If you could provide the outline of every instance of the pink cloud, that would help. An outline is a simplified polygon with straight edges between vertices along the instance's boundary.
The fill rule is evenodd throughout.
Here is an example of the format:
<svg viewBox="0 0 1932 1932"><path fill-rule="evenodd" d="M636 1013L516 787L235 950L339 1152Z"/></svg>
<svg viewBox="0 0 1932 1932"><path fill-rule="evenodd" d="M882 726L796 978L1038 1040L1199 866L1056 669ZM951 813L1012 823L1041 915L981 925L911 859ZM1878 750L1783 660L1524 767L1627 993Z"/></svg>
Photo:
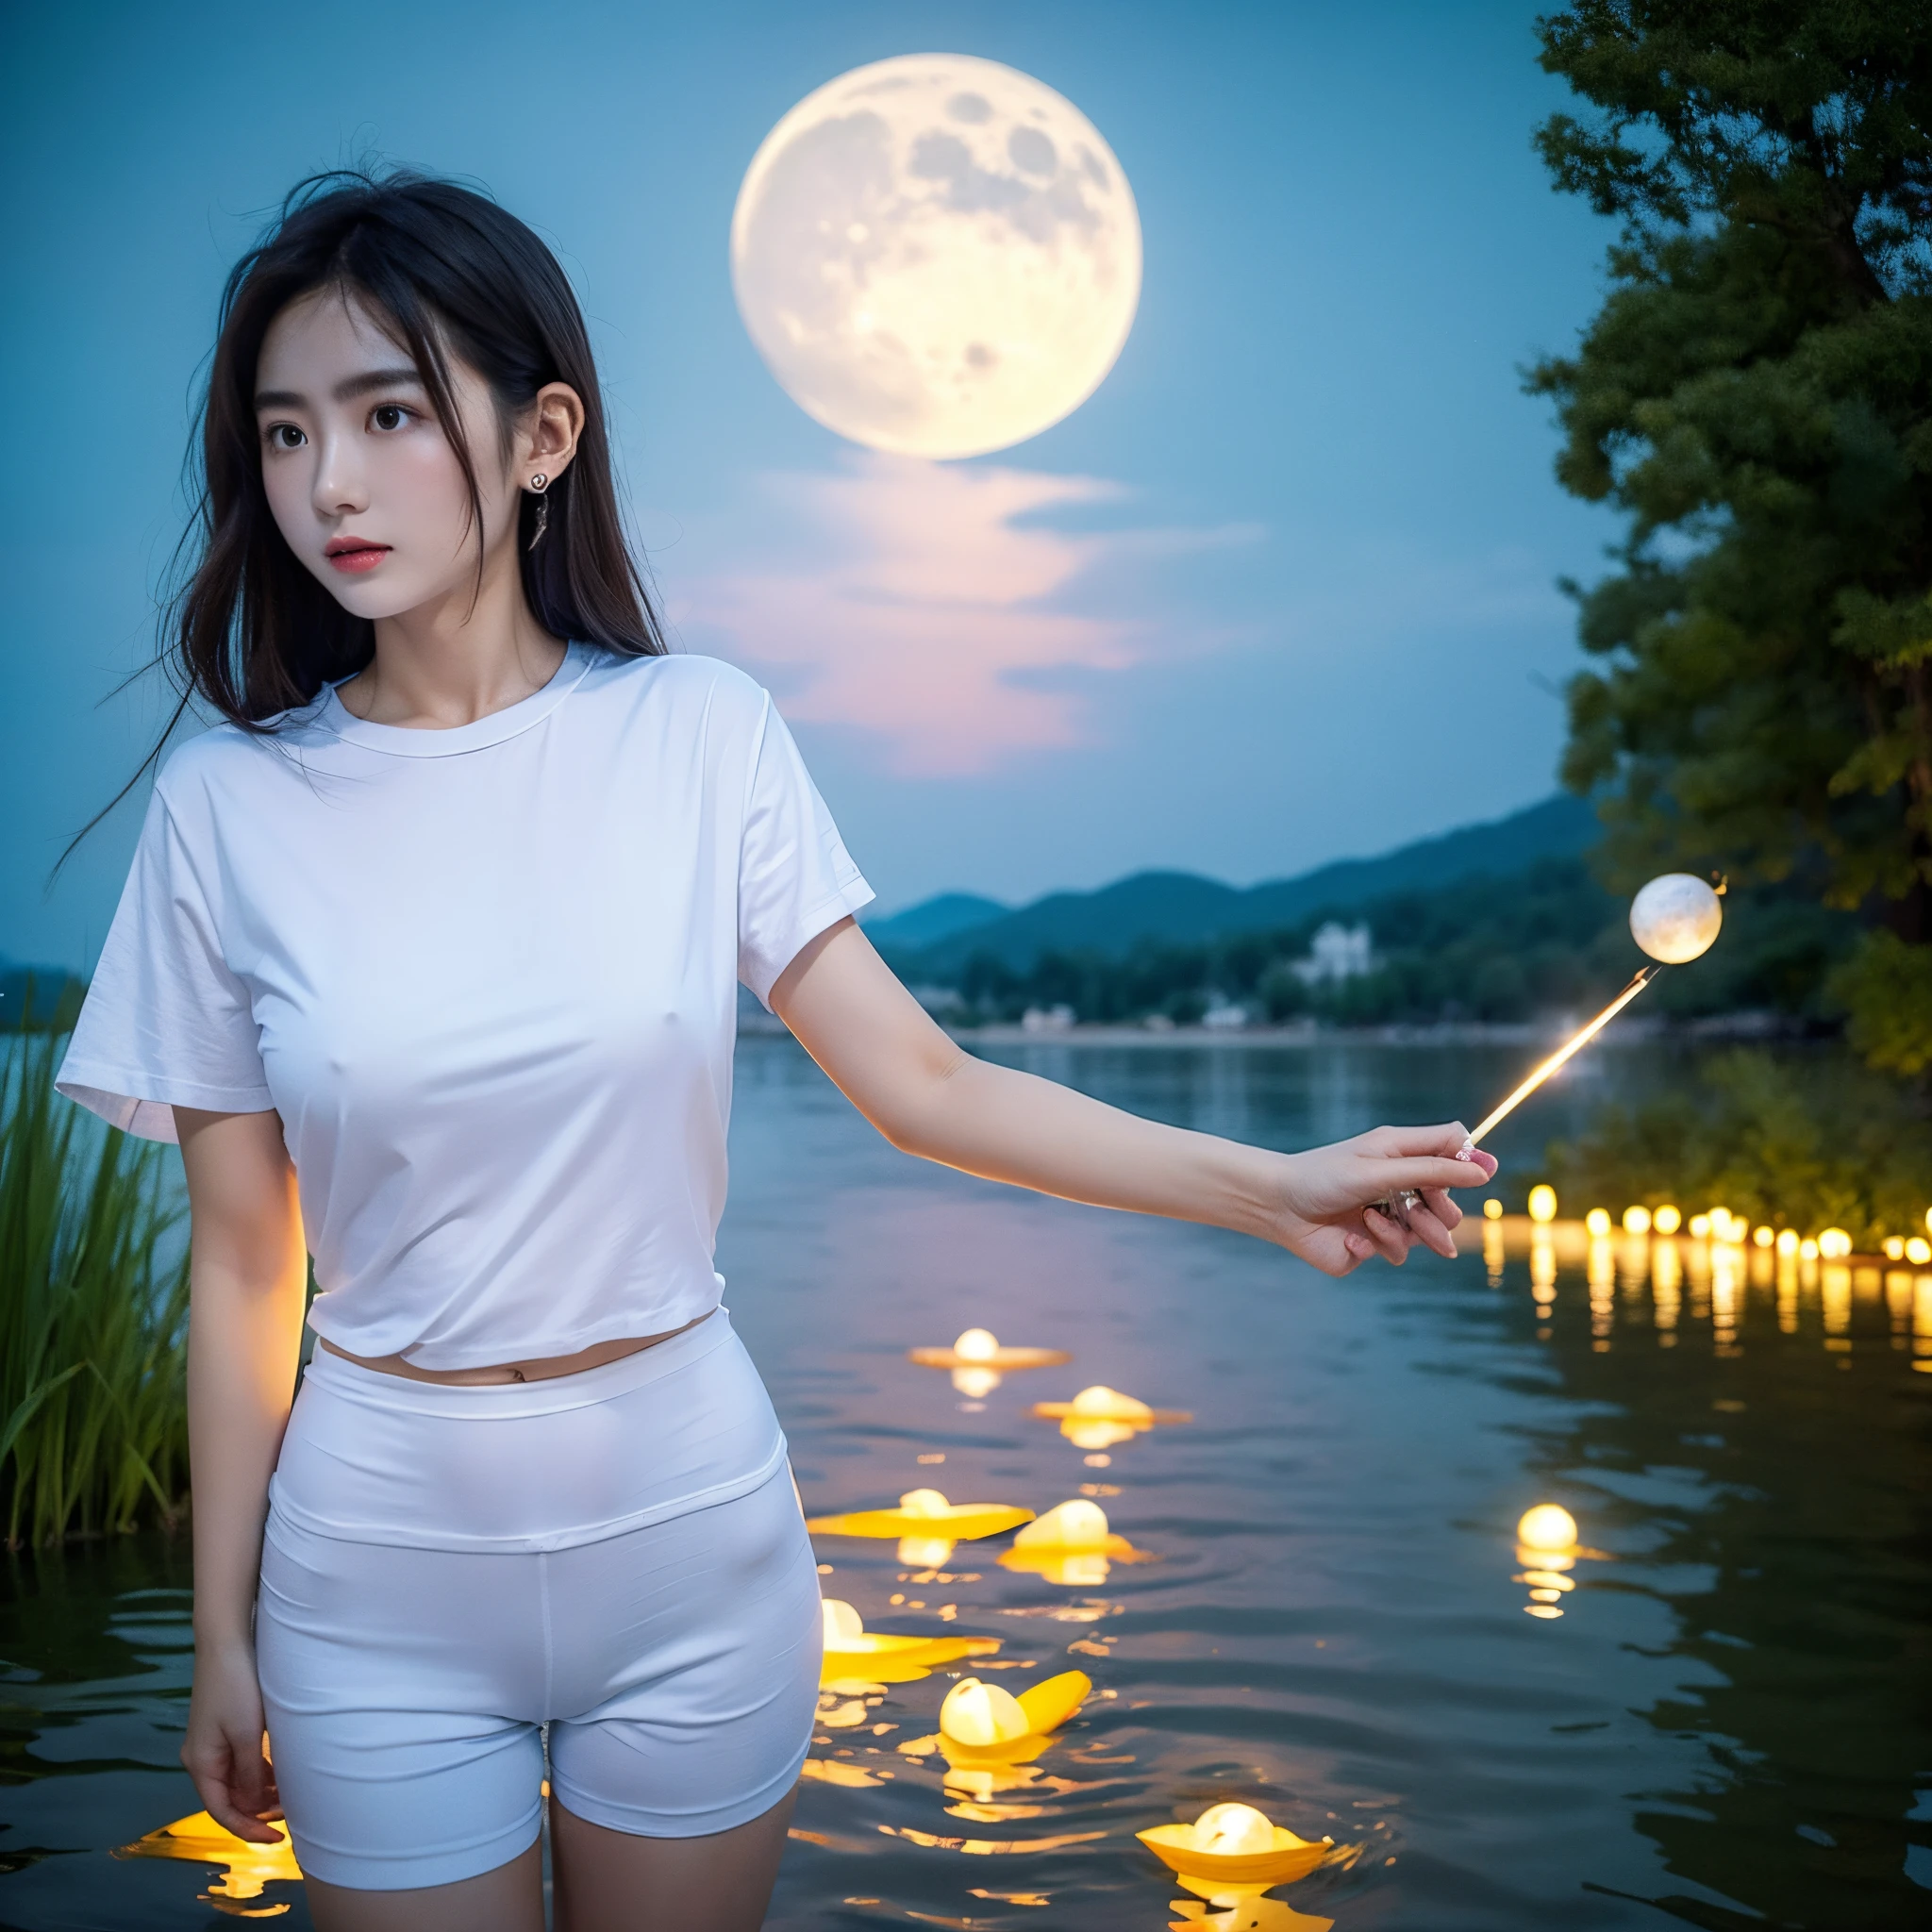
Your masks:
<svg viewBox="0 0 1932 1932"><path fill-rule="evenodd" d="M1080 744L1089 733L1077 692L1053 687L1053 674L1122 673L1151 653L1168 635L1147 618L1099 610L1100 574L1139 560L1249 533L1144 531L1077 533L1020 522L1039 512L1121 500L1128 491L1104 479L865 455L836 475L773 475L762 481L786 531L764 558L675 584L669 614L692 643L780 675L785 712L791 721L853 726L877 735L890 768L906 774L953 776L984 771L1010 754Z"/></svg>

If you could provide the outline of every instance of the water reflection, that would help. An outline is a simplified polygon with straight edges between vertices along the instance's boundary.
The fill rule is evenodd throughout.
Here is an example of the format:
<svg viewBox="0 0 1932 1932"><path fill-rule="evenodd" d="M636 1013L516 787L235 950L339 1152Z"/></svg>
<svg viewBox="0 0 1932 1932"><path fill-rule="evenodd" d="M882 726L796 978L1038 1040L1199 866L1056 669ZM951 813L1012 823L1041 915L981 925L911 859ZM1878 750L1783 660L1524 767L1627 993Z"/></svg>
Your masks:
<svg viewBox="0 0 1932 1932"><path fill-rule="evenodd" d="M880 1670L825 1686L771 1932L841 1932L903 1924L1122 1932L1164 1925L1391 1932L1633 1932L1663 1923L1893 1931L1924 1923L1932 1736L1915 1701L1932 1576L1922 1538L1932 1356L1932 1262L1728 1241L1679 1228L1587 1227L1484 1224L1467 1257L1327 1280L1262 1244L1186 1224L1112 1218L917 1165L881 1143L788 1041L748 1042L739 1060L731 1208L719 1251L735 1321L771 1387L812 1508L863 1513L943 1472L949 1493L1043 1510L1076 1488L1131 1546L1159 1553L1086 1588L993 1560L1005 1543L955 1542L952 1518L822 1544L825 1591L891 1636L924 1644L998 1631L1002 1647L894 1684ZM197 1803L176 1759L187 1700L185 1551L152 1541L16 1562L0 1613L9 1781L0 1782L0 1923L147 1932L209 1924L208 1867L110 1852ZM1305 1049L1049 1049L1075 1085L1141 1112L1288 1148L1389 1119L1450 1119L1508 1084L1523 1054L1317 1042ZM1073 1485L1066 1442L1035 1420L1019 1377L971 1399L905 1352L972 1322L1078 1356L1067 1387L1108 1385L1191 1407L1192 1426L1139 1432L1104 1480ZM1133 1835L1231 1802L1349 1849L1272 1897L1224 1906L1186 1894ZM1016 1691L1079 1666L1095 1687L1034 1763L961 1762L895 1748L939 1732L942 1700L966 1674ZM1506 1124L1495 1150L1519 1182L1597 1099L1677 1076L1682 1061L1633 1052L1577 1067ZM1525 1509L1555 1501L1578 1524L1574 1552L1518 1539ZM307 1921L299 1886L283 1924Z"/></svg>
<svg viewBox="0 0 1932 1932"><path fill-rule="evenodd" d="M116 1858L159 1857L220 1867L220 1874L199 1898L223 1915L254 1919L280 1916L290 1911L288 1901L261 1903L265 1886L274 1881L299 1882L303 1876L282 1824L283 1840L274 1844L256 1843L235 1836L204 1810L175 1821L113 1851Z"/></svg>
<svg viewBox="0 0 1932 1932"><path fill-rule="evenodd" d="M1526 1262L1527 1288L1541 1340L1552 1340L1560 1268L1580 1266L1592 1350L1599 1354L1645 1337L1661 1348L1674 1347L1688 1324L1707 1332L1708 1352L1724 1359L1740 1354L1754 1329L1791 1337L1810 1331L1827 1354L1850 1353L1856 1332L1875 1342L1883 1332L1895 1351L1911 1354L1914 1370L1932 1374L1932 1269L1882 1265L1875 1257L1821 1260L1812 1242L1777 1239L1719 1239L1714 1234L1593 1233L1587 1223L1499 1216L1482 1223L1482 1258L1489 1286L1505 1288L1511 1262Z"/></svg>
<svg viewBox="0 0 1932 1932"><path fill-rule="evenodd" d="M1913 1672L1928 1577L1915 1525L1923 1501L1925 1374L1932 1371L1932 1272L1860 1257L1823 1259L1812 1242L1653 1235L1610 1245L1576 1224L1537 1227L1525 1222L1485 1226L1485 1280L1522 1298L1523 1318L1574 1404L1571 1423L1543 1436L1539 1467L1593 1512L1621 1555L1577 1549L1572 1561L1517 1546L1529 1615L1553 1620L1588 1599L1593 1615L1610 1606L1595 1590L1644 1592L1669 1607L1674 1627L1667 1654L1695 1674L1637 1709L1657 1734L1692 1748L1683 1776L1653 1786L1634 1813L1676 1881L1644 1894L1672 1917L1714 1928L1759 1921L1811 1927L1904 1928L1924 1924L1932 1873L1924 1731L1901 1714L1898 1696Z"/></svg>

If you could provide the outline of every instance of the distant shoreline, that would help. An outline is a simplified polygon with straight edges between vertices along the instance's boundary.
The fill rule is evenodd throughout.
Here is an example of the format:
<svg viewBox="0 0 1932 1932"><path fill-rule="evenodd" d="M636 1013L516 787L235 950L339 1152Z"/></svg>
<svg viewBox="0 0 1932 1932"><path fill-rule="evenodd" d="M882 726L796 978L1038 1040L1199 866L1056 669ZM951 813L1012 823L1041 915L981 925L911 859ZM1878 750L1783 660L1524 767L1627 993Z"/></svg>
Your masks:
<svg viewBox="0 0 1932 1932"><path fill-rule="evenodd" d="M946 1026L947 1032L963 1045L1105 1047L1108 1048L1306 1049L1333 1045L1378 1045L1416 1047L1555 1045L1583 1023L1587 1014L1517 1023L1466 1022L1345 1027L1307 1023L1234 1028L1177 1024L1163 1029L1126 1024L1099 1024L1031 1028L1007 1022L973 1027ZM1782 1014L1749 1011L1680 1023L1651 1017L1622 1020L1603 1036L1604 1042L1628 1045L1666 1039L1722 1041L1795 1040L1809 1036ZM773 1037L790 1033L781 1021L762 1010L740 1017L740 1036Z"/></svg>

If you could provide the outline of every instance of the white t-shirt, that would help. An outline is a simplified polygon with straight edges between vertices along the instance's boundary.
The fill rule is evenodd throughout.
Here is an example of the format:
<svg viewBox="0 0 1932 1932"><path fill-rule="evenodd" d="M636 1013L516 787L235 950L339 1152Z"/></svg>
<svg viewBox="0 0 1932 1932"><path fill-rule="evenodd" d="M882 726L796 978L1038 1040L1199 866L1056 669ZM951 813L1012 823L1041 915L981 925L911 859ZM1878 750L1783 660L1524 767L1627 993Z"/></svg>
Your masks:
<svg viewBox="0 0 1932 1932"><path fill-rule="evenodd" d="M768 694L742 673L707 657L628 658L575 642L551 682L528 698L460 728L407 728L358 721L329 688L262 740L225 724L181 745L159 773L131 871L58 1075L58 1090L137 1136L175 1140L171 1107L280 1113L319 1288L308 1324L348 1352L448 1370L574 1353L602 1340L673 1330L715 1307L723 1285L711 1263L724 1198L738 979L761 999L808 940L872 899Z"/></svg>

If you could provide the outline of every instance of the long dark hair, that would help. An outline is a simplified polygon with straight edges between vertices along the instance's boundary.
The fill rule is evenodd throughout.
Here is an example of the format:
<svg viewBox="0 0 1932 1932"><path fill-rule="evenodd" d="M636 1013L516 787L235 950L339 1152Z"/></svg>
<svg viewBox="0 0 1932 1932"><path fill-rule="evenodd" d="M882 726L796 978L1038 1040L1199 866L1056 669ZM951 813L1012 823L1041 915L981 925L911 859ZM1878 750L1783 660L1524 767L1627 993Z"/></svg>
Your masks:
<svg viewBox="0 0 1932 1932"><path fill-rule="evenodd" d="M255 394L259 352L271 324L293 300L325 288L357 294L393 330L412 358L467 481L473 525L481 530L481 505L475 467L451 394L449 358L453 353L489 384L506 441L511 421L547 382L567 382L582 399L586 418L575 460L548 490L548 529L534 550L527 545L537 499L523 495L519 544L523 588L535 619L555 637L593 642L628 656L662 655L666 648L646 582L624 538L599 382L575 292L551 252L531 229L480 192L411 171L356 168L315 175L291 190L274 223L228 275L200 420L198 486L183 555L199 546L199 558L166 611L160 655L180 694L166 729L116 803L155 761L193 698L250 732L372 661L375 625L344 609L292 555L275 523L262 484Z"/></svg>

